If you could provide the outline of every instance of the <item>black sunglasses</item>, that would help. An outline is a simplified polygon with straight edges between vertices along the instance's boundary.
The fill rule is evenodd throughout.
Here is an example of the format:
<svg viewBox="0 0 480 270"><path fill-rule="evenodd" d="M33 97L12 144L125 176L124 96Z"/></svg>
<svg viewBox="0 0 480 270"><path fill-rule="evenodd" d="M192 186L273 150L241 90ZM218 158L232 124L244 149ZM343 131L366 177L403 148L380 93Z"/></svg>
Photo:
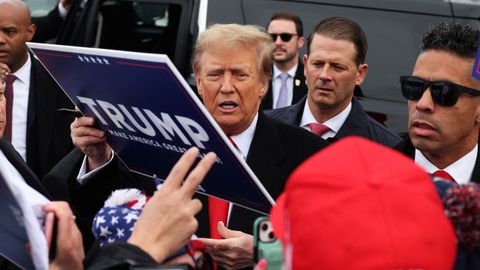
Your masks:
<svg viewBox="0 0 480 270"><path fill-rule="evenodd" d="M473 96L480 96L480 91L476 89L470 88L457 84L453 83L449 81L430 81L414 76L401 76L400 79L402 94L406 99L411 100L418 101L423 95L427 88L430 88L431 95L434 102L439 105L449 107L455 105L462 91Z"/></svg>
<svg viewBox="0 0 480 270"><path fill-rule="evenodd" d="M280 39L284 42L289 42L293 36L296 36L296 34L286 33L282 33L278 34L274 33L271 33L269 34L274 42L276 41L278 36L280 36Z"/></svg>

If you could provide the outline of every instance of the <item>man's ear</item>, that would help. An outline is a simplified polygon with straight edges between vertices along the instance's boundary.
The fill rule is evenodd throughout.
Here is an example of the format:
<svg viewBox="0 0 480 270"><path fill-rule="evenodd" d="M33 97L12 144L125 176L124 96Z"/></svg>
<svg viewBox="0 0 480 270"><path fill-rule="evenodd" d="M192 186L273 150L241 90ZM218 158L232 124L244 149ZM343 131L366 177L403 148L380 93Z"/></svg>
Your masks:
<svg viewBox="0 0 480 270"><path fill-rule="evenodd" d="M304 75L306 79L307 77L307 68L308 60L308 56L306 53L303 57L304 71Z"/></svg>
<svg viewBox="0 0 480 270"><path fill-rule="evenodd" d="M298 49L301 49L303 47L304 43L305 40L303 36L301 37L299 37L298 40L297 45Z"/></svg>
<svg viewBox="0 0 480 270"><path fill-rule="evenodd" d="M356 80L356 85L361 85L365 78L368 71L368 64L360 64L358 68Z"/></svg>
<svg viewBox="0 0 480 270"><path fill-rule="evenodd" d="M199 74L195 72L194 74L196 85L197 91L199 95L199 96L203 98L203 92L201 83L201 79Z"/></svg>
<svg viewBox="0 0 480 270"><path fill-rule="evenodd" d="M28 42L32 40L33 36L34 36L36 31L36 27L35 24L30 24L27 28L26 41Z"/></svg>
<svg viewBox="0 0 480 270"><path fill-rule="evenodd" d="M269 80L265 79L260 83L260 87L259 94L260 99L264 99L263 98L266 94L268 90Z"/></svg>

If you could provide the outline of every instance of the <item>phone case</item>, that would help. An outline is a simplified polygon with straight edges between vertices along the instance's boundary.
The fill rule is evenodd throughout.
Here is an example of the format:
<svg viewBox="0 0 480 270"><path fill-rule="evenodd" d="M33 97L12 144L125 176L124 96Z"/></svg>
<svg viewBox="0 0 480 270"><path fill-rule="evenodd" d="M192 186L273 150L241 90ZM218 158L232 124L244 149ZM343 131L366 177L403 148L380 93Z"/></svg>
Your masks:
<svg viewBox="0 0 480 270"><path fill-rule="evenodd" d="M254 258L256 262L264 258L267 260L267 266L269 270L278 270L282 269L283 264L283 260L282 247L280 241L274 236L272 227L270 221L268 217L260 217L255 220L254 226Z"/></svg>

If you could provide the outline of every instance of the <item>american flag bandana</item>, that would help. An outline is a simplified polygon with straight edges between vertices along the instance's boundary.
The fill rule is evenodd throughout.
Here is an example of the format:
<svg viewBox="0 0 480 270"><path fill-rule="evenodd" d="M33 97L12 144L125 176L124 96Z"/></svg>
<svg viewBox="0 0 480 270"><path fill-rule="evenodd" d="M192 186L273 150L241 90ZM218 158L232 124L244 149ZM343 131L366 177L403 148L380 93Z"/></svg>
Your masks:
<svg viewBox="0 0 480 270"><path fill-rule="evenodd" d="M149 197L144 193L137 189L122 189L112 192L112 193L105 203L104 207L98 212L94 218L92 226L92 231L94 235L98 240L101 246L118 241L127 241L133 230L135 224L139 217L144 206L148 200Z"/></svg>

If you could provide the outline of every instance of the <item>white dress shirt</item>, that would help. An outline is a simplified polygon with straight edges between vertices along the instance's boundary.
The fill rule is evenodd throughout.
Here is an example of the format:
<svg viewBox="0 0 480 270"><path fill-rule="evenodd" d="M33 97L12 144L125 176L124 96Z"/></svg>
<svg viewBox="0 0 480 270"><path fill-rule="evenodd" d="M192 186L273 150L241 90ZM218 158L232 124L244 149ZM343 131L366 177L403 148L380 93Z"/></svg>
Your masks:
<svg viewBox="0 0 480 270"><path fill-rule="evenodd" d="M272 83L272 87L273 101L272 108L275 109L277 108L276 105L279 98L279 95L282 84L282 80L280 76L283 72L278 69L274 64L273 66ZM292 104L293 96L293 82L296 72L298 65L297 63L296 65L291 68L287 73L291 76L287 79L287 106Z"/></svg>
<svg viewBox="0 0 480 270"><path fill-rule="evenodd" d="M350 102L346 108L341 112L335 116L322 123L331 129L325 133L321 136L324 140L331 137L335 137L338 132L343 125L351 111L352 103ZM307 101L305 105L304 109L300 123L300 127L301 127L311 132L309 125L307 124L313 123L317 123L317 122L310 109Z"/></svg>
<svg viewBox="0 0 480 270"><path fill-rule="evenodd" d="M24 65L13 74L17 77L13 84L13 95L12 118L12 140L11 142L14 147L20 154L25 161L27 157L27 120L28 110L31 68L31 62L30 55L28 55L28 59Z"/></svg>
<svg viewBox="0 0 480 270"><path fill-rule="evenodd" d="M415 162L420 166L425 169L427 173L432 174L438 170L442 170L446 172L459 184L465 184L470 182L477 158L478 144L476 144L474 148L469 152L461 158L456 161L443 169L439 169L428 160L419 150L415 149Z"/></svg>

